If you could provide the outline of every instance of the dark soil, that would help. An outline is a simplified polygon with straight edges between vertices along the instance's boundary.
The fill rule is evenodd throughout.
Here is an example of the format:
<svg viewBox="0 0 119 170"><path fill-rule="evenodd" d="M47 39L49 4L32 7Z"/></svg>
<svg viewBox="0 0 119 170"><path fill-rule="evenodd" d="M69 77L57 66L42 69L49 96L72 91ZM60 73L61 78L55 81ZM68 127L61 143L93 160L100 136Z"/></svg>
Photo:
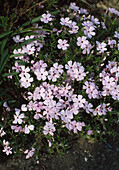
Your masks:
<svg viewBox="0 0 119 170"><path fill-rule="evenodd" d="M26 161L25 156L22 156L18 158L14 159L12 158L0 163L0 170L49 170L119 170L119 137L118 132L116 139L109 139L108 142L110 142L105 144L97 141L96 141L80 138L75 142L73 144L71 148L66 153L61 156L57 154L50 157L49 156L45 154L41 155L41 158L38 165L34 159L35 158L31 158L27 160ZM1 157L0 161L2 161Z"/></svg>

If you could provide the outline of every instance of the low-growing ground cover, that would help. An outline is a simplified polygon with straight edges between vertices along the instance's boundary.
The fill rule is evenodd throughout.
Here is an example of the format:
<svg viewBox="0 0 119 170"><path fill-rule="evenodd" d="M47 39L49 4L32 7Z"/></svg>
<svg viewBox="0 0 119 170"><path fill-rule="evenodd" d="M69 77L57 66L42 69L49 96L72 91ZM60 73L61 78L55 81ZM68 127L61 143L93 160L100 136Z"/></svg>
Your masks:
<svg viewBox="0 0 119 170"><path fill-rule="evenodd" d="M9 32L1 34L1 39L8 34L12 35L11 51L14 53L9 55L8 49L5 49L5 44L8 37L4 39L1 44L1 55L2 53L0 71L2 79L1 80L1 100L2 112L0 116L1 121L0 128L0 133L1 151L8 156L12 154L16 156L19 154L25 154L27 159L33 156L39 161L39 152L44 153L52 154L56 152L62 153L68 148L68 144L71 136L84 136L88 138L98 139L106 143L107 136L115 137L115 129L118 123L119 105L119 87L118 83L119 75L119 32L118 21L119 13L117 10L110 8L107 10L100 20L89 14L89 13L86 9L80 8L74 3L70 3L68 8L57 9L56 11L47 11L40 16L18 27L16 32L9 31ZM5 91L6 87L11 87L6 90Z"/></svg>

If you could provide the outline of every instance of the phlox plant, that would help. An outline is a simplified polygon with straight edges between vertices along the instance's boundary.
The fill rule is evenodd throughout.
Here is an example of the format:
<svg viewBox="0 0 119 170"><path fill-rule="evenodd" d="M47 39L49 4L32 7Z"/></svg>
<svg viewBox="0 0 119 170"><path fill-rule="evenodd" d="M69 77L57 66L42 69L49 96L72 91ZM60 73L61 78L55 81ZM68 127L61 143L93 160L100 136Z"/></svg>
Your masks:
<svg viewBox="0 0 119 170"><path fill-rule="evenodd" d="M3 72L4 78L6 74L7 82L15 87L21 94L21 100L16 100L13 104L8 100L6 100L2 103L3 111L0 116L0 135L1 149L6 155L22 153L26 155L26 160L35 154L37 159L40 151L41 152L48 150L52 153L56 151L59 152L67 148L67 141L70 135L84 136L90 138L106 140L106 136L113 135L114 126L115 128L118 123L119 103L119 29L119 12L112 8L108 9L103 16L99 19L90 14L86 9L80 8L74 3L70 3L68 8L58 10L52 14L49 10L42 14L38 23L34 23L31 27L33 31L31 32L23 32L21 26L21 34L14 35L12 38L12 43L14 43L13 53L10 57L9 64L4 68ZM18 96L16 92L14 96Z"/></svg>

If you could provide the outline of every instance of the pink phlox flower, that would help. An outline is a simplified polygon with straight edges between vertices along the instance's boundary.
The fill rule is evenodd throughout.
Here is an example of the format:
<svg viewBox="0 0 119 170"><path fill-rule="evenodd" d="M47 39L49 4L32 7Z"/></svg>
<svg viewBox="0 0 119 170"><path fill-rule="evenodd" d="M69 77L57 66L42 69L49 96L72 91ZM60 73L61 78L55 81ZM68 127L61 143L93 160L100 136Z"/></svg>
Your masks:
<svg viewBox="0 0 119 170"><path fill-rule="evenodd" d="M103 29L107 29L105 24L106 23L102 22L101 23Z"/></svg>
<svg viewBox="0 0 119 170"><path fill-rule="evenodd" d="M2 149L2 151L6 153L6 155L12 154L12 148L8 147L10 146L5 146L3 151Z"/></svg>
<svg viewBox="0 0 119 170"><path fill-rule="evenodd" d="M119 11L118 11L114 8L108 8L108 9L110 12L111 13L116 15L119 16Z"/></svg>
<svg viewBox="0 0 119 170"><path fill-rule="evenodd" d="M33 77L30 77L30 74L27 73L24 78L24 76L22 76L20 80L21 86L21 87L28 88L30 85L31 87L31 82L33 82Z"/></svg>
<svg viewBox="0 0 119 170"><path fill-rule="evenodd" d="M15 37L14 35L12 39L17 43L25 41L24 40L24 38L20 38L20 35L16 35Z"/></svg>
<svg viewBox="0 0 119 170"><path fill-rule="evenodd" d="M21 124L22 124L23 120L21 120L25 118L25 117L23 113L21 115L20 113L20 109L15 108L15 114L17 115L14 115L14 119L15 119L13 122L13 124L18 124L16 123Z"/></svg>
<svg viewBox="0 0 119 170"><path fill-rule="evenodd" d="M102 104L97 107L96 108L93 112L93 114L95 117L98 113L99 116L106 115L107 110L106 105L104 102L103 104Z"/></svg>
<svg viewBox="0 0 119 170"><path fill-rule="evenodd" d="M45 124L43 132L46 136L48 134L52 136L53 136L56 129L55 128L54 124L50 122L46 122L46 126Z"/></svg>
<svg viewBox="0 0 119 170"><path fill-rule="evenodd" d="M62 109L67 108L68 104L69 106L69 101L66 101L60 98L58 103L60 104L60 108Z"/></svg>
<svg viewBox="0 0 119 170"><path fill-rule="evenodd" d="M116 78L119 78L119 65L118 67L116 66L111 69L110 70L111 73L117 73L115 74Z"/></svg>
<svg viewBox="0 0 119 170"><path fill-rule="evenodd" d="M119 100L119 85L115 85L115 87L114 85L110 92L110 94L111 94L113 99L115 100Z"/></svg>
<svg viewBox="0 0 119 170"><path fill-rule="evenodd" d="M76 26L71 29L73 30L69 30L70 35L71 34L75 34L78 33L79 28L80 27Z"/></svg>
<svg viewBox="0 0 119 170"><path fill-rule="evenodd" d="M41 98L45 99L46 94L45 93L45 88L41 87L36 87L36 88L33 94L33 99L35 102L38 98L40 101Z"/></svg>
<svg viewBox="0 0 119 170"><path fill-rule="evenodd" d="M28 98L30 101L33 97L33 94L30 92L26 93L28 94Z"/></svg>
<svg viewBox="0 0 119 170"><path fill-rule="evenodd" d="M82 122L76 122L75 120L71 122L70 121L69 127L71 131L72 129L74 133L78 133L78 131L81 131L83 126L85 126L85 123L84 122L80 123Z"/></svg>
<svg viewBox="0 0 119 170"><path fill-rule="evenodd" d="M108 76L106 76L102 82L103 85L107 87L105 88L110 88L114 86L115 84L115 80L112 76L111 78Z"/></svg>
<svg viewBox="0 0 119 170"><path fill-rule="evenodd" d="M50 21L52 21L51 14L47 13L49 14L43 14L41 20L41 22L48 23Z"/></svg>
<svg viewBox="0 0 119 170"><path fill-rule="evenodd" d="M81 24L83 25L85 29L90 29L90 27L97 27L95 26L94 26L93 22L92 22L88 20L86 21L85 21Z"/></svg>
<svg viewBox="0 0 119 170"><path fill-rule="evenodd" d="M88 113L93 112L93 108L92 110L93 105L90 103L89 103L86 101L83 107L84 110Z"/></svg>
<svg viewBox="0 0 119 170"><path fill-rule="evenodd" d="M21 107L21 111L27 111L27 107L26 104L22 104Z"/></svg>
<svg viewBox="0 0 119 170"><path fill-rule="evenodd" d="M38 102L36 103L35 104L33 110L36 110L36 112L41 112L42 109L43 111L43 102Z"/></svg>
<svg viewBox="0 0 119 170"><path fill-rule="evenodd" d="M27 105L28 110L30 111L34 110L36 102L30 101Z"/></svg>
<svg viewBox="0 0 119 170"><path fill-rule="evenodd" d="M69 45L67 42L68 42L68 41L64 39L65 40L59 39L58 42L57 48L59 49L66 50Z"/></svg>
<svg viewBox="0 0 119 170"><path fill-rule="evenodd" d="M55 71L56 70L52 67L51 67L48 73L49 75L48 76L48 80L50 80L54 82L56 82L59 77L60 79L60 73Z"/></svg>
<svg viewBox="0 0 119 170"><path fill-rule="evenodd" d="M108 45L110 45L110 48L113 48L113 45L116 44L116 40L111 40L109 37L108 39Z"/></svg>
<svg viewBox="0 0 119 170"><path fill-rule="evenodd" d="M93 133L93 130L88 130L87 134L90 135Z"/></svg>
<svg viewBox="0 0 119 170"><path fill-rule="evenodd" d="M10 107L8 106L7 102L4 102L3 105L4 108L5 106L6 110L6 111L10 111Z"/></svg>
<svg viewBox="0 0 119 170"><path fill-rule="evenodd" d="M107 44L103 42L101 43L97 41L96 40L97 47L97 51L101 52L99 53L105 53L103 52L107 51L106 44L107 46Z"/></svg>
<svg viewBox="0 0 119 170"><path fill-rule="evenodd" d="M77 97L73 99L74 105L75 106L79 106L77 107L82 108L83 107L85 102L86 102L86 101L85 97L84 99L82 95L78 95Z"/></svg>
<svg viewBox="0 0 119 170"><path fill-rule="evenodd" d="M11 68L17 72L20 72L21 70L21 65L18 64L18 62L15 62L15 66L14 66Z"/></svg>
<svg viewBox="0 0 119 170"><path fill-rule="evenodd" d="M20 131L20 132L24 132L24 129L22 129L22 126L15 125L17 126L12 125L11 127L12 131L13 129L15 133L16 133Z"/></svg>
<svg viewBox="0 0 119 170"><path fill-rule="evenodd" d="M99 25L100 23L98 18L94 18L93 14L91 17L91 20L94 24Z"/></svg>
<svg viewBox="0 0 119 170"><path fill-rule="evenodd" d="M116 30L115 33L114 37L119 39L119 34Z"/></svg>
<svg viewBox="0 0 119 170"><path fill-rule="evenodd" d="M25 46L22 46L22 53L25 53L29 55L34 54L35 51L35 47L30 44L29 44Z"/></svg>
<svg viewBox="0 0 119 170"><path fill-rule="evenodd" d="M25 66L21 66L21 73L18 75L21 77L29 75L28 71L29 72L30 72L30 68L29 67L25 68Z"/></svg>
<svg viewBox="0 0 119 170"><path fill-rule="evenodd" d="M89 82L87 80L84 84L86 85L83 85L83 89L86 89L86 93L87 93L89 98L91 99L92 98L99 98L99 95L98 86L96 86L93 82Z"/></svg>
<svg viewBox="0 0 119 170"><path fill-rule="evenodd" d="M82 53L85 54L87 53L88 55L90 52L90 50L94 47L90 44L87 44L85 48L83 49Z"/></svg>
<svg viewBox="0 0 119 170"><path fill-rule="evenodd" d="M53 66L55 74L56 73L62 74L64 72L63 69L63 65L58 65L58 63L54 63Z"/></svg>
<svg viewBox="0 0 119 170"><path fill-rule="evenodd" d="M86 46L87 44L88 46L89 42L86 38L85 36L81 36L83 37L78 37L77 40L77 45L81 47L83 50Z"/></svg>
<svg viewBox="0 0 119 170"><path fill-rule="evenodd" d="M70 9L74 10L76 13L79 9L79 7L75 5L77 4L75 2L71 2L70 5Z"/></svg>
<svg viewBox="0 0 119 170"><path fill-rule="evenodd" d="M34 125L27 125L26 123L24 131L25 134L29 134L31 130L32 132L34 129Z"/></svg>
<svg viewBox="0 0 119 170"><path fill-rule="evenodd" d="M69 17L65 17L67 18L61 18L60 21L61 26L62 25L69 26L71 23L72 22Z"/></svg>
<svg viewBox="0 0 119 170"><path fill-rule="evenodd" d="M4 136L6 134L4 130L3 131L3 126L0 130L0 137Z"/></svg>
<svg viewBox="0 0 119 170"><path fill-rule="evenodd" d="M10 145L9 144L9 142L7 140L6 142L4 138L3 143L3 145L6 146Z"/></svg>
<svg viewBox="0 0 119 170"><path fill-rule="evenodd" d="M35 148L32 148L32 150L27 150L23 153L27 154L26 156L26 160L27 159L33 156L35 151Z"/></svg>
<svg viewBox="0 0 119 170"><path fill-rule="evenodd" d="M43 115L38 112L36 112L34 116L34 119L39 120L37 119L41 118L43 119Z"/></svg>
<svg viewBox="0 0 119 170"><path fill-rule="evenodd" d="M42 67L40 70L35 72L36 75L38 80L42 80L45 81L47 79L48 73L49 72L45 71Z"/></svg>
<svg viewBox="0 0 119 170"><path fill-rule="evenodd" d="M81 128L85 126L85 123L83 122L77 122L76 125L77 130L80 131L83 129Z"/></svg>
<svg viewBox="0 0 119 170"><path fill-rule="evenodd" d="M86 27L85 28L84 33L87 37L91 39L93 35L94 37L95 33L94 31L96 29L92 26L88 27L90 28Z"/></svg>
<svg viewBox="0 0 119 170"><path fill-rule="evenodd" d="M88 12L86 9L80 8L80 14L86 14L87 16Z"/></svg>
<svg viewBox="0 0 119 170"><path fill-rule="evenodd" d="M33 65L32 69L34 72L34 73L38 71L40 71L41 68L45 70L46 70L47 66L46 62L45 64L43 60L41 60L39 61L34 64Z"/></svg>
<svg viewBox="0 0 119 170"><path fill-rule="evenodd" d="M65 67L67 70L68 68L67 73L73 81L74 79L78 80L76 81L83 80L86 75L86 73L84 71L84 67L80 65L82 64L77 62L72 63L72 61L68 61L68 64L65 65Z"/></svg>
<svg viewBox="0 0 119 170"><path fill-rule="evenodd" d="M84 71L84 67L82 65L79 69L75 69L74 72L74 76L77 81L79 81L83 80L86 75L86 73Z"/></svg>
<svg viewBox="0 0 119 170"><path fill-rule="evenodd" d="M61 120L66 123L71 121L72 118L73 120L73 112L71 110L65 109L67 110L63 110L60 112L61 118Z"/></svg>
<svg viewBox="0 0 119 170"><path fill-rule="evenodd" d="M62 86L59 90L59 92L61 95L62 96L68 96L69 91L71 88L71 87L67 82L66 86Z"/></svg>

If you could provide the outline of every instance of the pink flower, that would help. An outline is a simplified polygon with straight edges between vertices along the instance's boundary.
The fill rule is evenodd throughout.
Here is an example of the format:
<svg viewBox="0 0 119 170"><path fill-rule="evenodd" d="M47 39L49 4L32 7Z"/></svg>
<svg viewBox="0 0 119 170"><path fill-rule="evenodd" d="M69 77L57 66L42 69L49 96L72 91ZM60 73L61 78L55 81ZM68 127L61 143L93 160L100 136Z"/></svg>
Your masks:
<svg viewBox="0 0 119 170"><path fill-rule="evenodd" d="M75 98L73 99L74 105L75 106L79 106L77 107L82 108L83 107L85 102L86 102L86 99L82 97L84 96L81 95L76 96L79 98Z"/></svg>
<svg viewBox="0 0 119 170"><path fill-rule="evenodd" d="M89 42L86 38L85 36L81 36L83 37L78 37L77 40L77 44L79 47L80 45L83 50L86 46L87 44L88 46Z"/></svg>
<svg viewBox="0 0 119 170"><path fill-rule="evenodd" d="M50 134L52 136L53 136L56 129L55 130L54 124L50 122L46 122L46 126L45 124L43 132L45 135Z"/></svg>
<svg viewBox="0 0 119 170"><path fill-rule="evenodd" d="M93 130L88 130L87 134L90 135L93 133Z"/></svg>
<svg viewBox="0 0 119 170"><path fill-rule="evenodd" d="M17 37L13 36L13 40L17 43L25 41L24 40L24 38L21 38L20 40L20 35L16 35L16 36Z"/></svg>
<svg viewBox="0 0 119 170"><path fill-rule="evenodd" d="M3 152L4 152L8 155L13 153L12 152L11 150L13 149L8 146L5 146Z"/></svg>
<svg viewBox="0 0 119 170"><path fill-rule="evenodd" d="M31 86L31 82L33 82L33 78L29 76L31 75L29 74L28 74L24 77L25 76L21 77L21 80L20 78L21 85L22 87L27 88L30 86Z"/></svg>
<svg viewBox="0 0 119 170"><path fill-rule="evenodd" d="M42 80L45 81L47 79L48 73L49 72L45 71L42 67L40 70L41 71L36 71L35 73L37 77L38 80Z"/></svg>
<svg viewBox="0 0 119 170"><path fill-rule="evenodd" d="M4 136L6 134L3 129L3 126L0 130L0 137Z"/></svg>
<svg viewBox="0 0 119 170"><path fill-rule="evenodd" d="M86 101L83 107L83 109L85 109L87 113L93 112L93 108L92 110L93 105L90 103L89 103Z"/></svg>
<svg viewBox="0 0 119 170"><path fill-rule="evenodd" d="M20 114L20 109L16 109L15 107L15 114L17 115L14 115L14 119L15 119L13 122L13 124L18 124L16 123L21 124L22 124L23 120L21 119L25 118L24 114Z"/></svg>
<svg viewBox="0 0 119 170"><path fill-rule="evenodd" d="M31 131L34 130L34 125L25 125L25 129L24 133L27 134L31 133L30 132L31 129Z"/></svg>
<svg viewBox="0 0 119 170"><path fill-rule="evenodd" d="M61 119L66 123L70 122L73 117L73 114L71 110L65 109L67 110L63 110L59 113L61 114Z"/></svg>
<svg viewBox="0 0 119 170"><path fill-rule="evenodd" d="M3 105L4 108L5 106L6 110L6 111L10 111L10 107L8 106L7 102L4 102Z"/></svg>
<svg viewBox="0 0 119 170"><path fill-rule="evenodd" d="M27 154L26 156L26 160L27 159L33 156L35 151L35 148L32 148L32 150L27 150L23 153Z"/></svg>
<svg viewBox="0 0 119 170"><path fill-rule="evenodd" d="M41 22L48 23L50 21L52 21L51 14L47 13L49 14L43 14L41 20Z"/></svg>
<svg viewBox="0 0 119 170"><path fill-rule="evenodd" d="M69 45L67 42L68 42L68 41L64 39L65 40L59 39L58 42L60 44L57 45L58 49L66 50Z"/></svg>
<svg viewBox="0 0 119 170"><path fill-rule="evenodd" d="M77 4L75 2L71 2L70 4L70 8L73 10L77 12L79 9L79 7L75 5Z"/></svg>
<svg viewBox="0 0 119 170"><path fill-rule="evenodd" d="M59 19L61 20L60 24L62 25L69 26L70 23L71 25L71 21L69 17L65 17L67 18L63 18Z"/></svg>
<svg viewBox="0 0 119 170"><path fill-rule="evenodd" d="M108 51L107 50L106 46L107 44L103 42L101 43L97 41L96 40L97 47L97 51L102 52L100 53L104 53L104 51Z"/></svg>

